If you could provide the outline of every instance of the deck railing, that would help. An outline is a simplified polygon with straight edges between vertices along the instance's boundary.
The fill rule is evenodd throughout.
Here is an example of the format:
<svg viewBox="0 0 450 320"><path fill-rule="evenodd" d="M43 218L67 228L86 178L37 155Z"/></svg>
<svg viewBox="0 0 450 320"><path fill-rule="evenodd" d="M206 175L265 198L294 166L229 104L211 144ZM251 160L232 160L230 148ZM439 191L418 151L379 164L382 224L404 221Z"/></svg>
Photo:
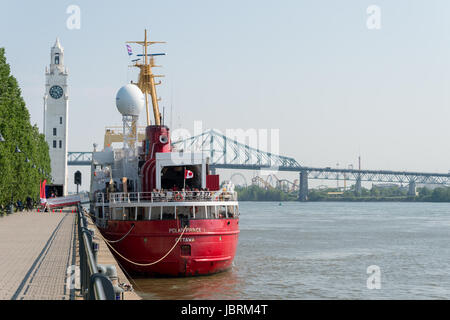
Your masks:
<svg viewBox="0 0 450 320"><path fill-rule="evenodd" d="M160 202L181 202L179 201L187 202L210 201L212 202L217 201L237 201L237 193L228 191L160 191L158 192L140 192L118 193L112 193L108 194L100 193L96 195L97 202L102 203L106 202L117 203L121 203Z"/></svg>

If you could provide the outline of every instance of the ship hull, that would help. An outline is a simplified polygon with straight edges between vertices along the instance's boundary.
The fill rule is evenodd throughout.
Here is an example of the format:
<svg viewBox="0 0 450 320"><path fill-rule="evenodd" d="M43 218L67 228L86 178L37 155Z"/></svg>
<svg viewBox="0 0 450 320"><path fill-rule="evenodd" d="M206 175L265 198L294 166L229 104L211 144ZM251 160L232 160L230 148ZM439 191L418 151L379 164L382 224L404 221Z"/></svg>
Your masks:
<svg viewBox="0 0 450 320"><path fill-rule="evenodd" d="M130 274L146 276L185 276L208 275L224 271L230 268L234 259L238 242L239 230L239 219L194 219L189 222L183 235L181 237L184 227L180 220L126 221L110 220L104 228L98 227L104 238L113 241L119 241L110 243L117 252L112 251L122 267ZM178 243L174 246L178 239Z"/></svg>

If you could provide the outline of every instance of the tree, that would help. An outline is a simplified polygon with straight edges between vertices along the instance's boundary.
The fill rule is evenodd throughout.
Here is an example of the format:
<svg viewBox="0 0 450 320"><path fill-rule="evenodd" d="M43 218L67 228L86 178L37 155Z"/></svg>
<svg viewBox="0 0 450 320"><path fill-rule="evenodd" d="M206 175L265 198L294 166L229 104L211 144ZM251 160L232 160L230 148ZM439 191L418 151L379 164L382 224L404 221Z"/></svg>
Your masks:
<svg viewBox="0 0 450 320"><path fill-rule="evenodd" d="M10 202L13 198L15 202L19 199L24 201L28 195L35 199L39 196L39 182L50 178L51 169L50 164L49 148L44 135L39 133L39 129L36 125L32 126L30 122L30 116L28 110L22 97L20 89L16 79L10 73L10 66L6 63L5 49L0 47L0 132L6 141L0 143L0 204L4 205ZM20 154L15 152L17 146L21 150ZM45 173L39 173L40 168ZM28 157L29 162L25 162Z"/></svg>
<svg viewBox="0 0 450 320"><path fill-rule="evenodd" d="M435 188L432 193L431 195L431 199L432 201L441 202L446 202L450 201L450 188L446 187L448 188L441 187L443 188Z"/></svg>

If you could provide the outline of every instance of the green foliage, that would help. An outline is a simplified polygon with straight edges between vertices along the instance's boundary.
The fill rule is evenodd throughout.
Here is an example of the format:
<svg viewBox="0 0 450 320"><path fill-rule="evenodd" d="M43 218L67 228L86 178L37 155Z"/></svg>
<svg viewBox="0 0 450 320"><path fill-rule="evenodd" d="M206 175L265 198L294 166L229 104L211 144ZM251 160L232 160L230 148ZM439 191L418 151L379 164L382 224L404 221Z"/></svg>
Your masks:
<svg viewBox="0 0 450 320"><path fill-rule="evenodd" d="M408 196L408 192L407 187L392 186L390 187L380 187L374 184L371 189L362 188L360 196L355 195L354 186L352 187L341 195L329 195L328 192L338 191L335 189L309 190L309 200L312 201L415 201L422 202L426 201L439 202L450 202L450 188L446 187L438 188L431 190L425 187L421 188L417 188L418 196Z"/></svg>
<svg viewBox="0 0 450 320"><path fill-rule="evenodd" d="M235 190L238 194L238 199L244 201L287 201L296 200L298 196L296 193L292 194L288 194L280 190L274 189L264 189L259 187L255 185L252 185L248 187L242 187L236 186Z"/></svg>
<svg viewBox="0 0 450 320"><path fill-rule="evenodd" d="M439 202L449 202L450 200L450 188L446 187L448 188L435 188L432 192L430 197L430 201Z"/></svg>
<svg viewBox="0 0 450 320"><path fill-rule="evenodd" d="M446 187L438 188L431 190L427 188L417 188L418 196L412 197L407 195L407 188L398 186L384 187L380 187L375 185L370 189L362 188L360 197L355 194L354 185L341 194L330 194L328 193L340 191L336 188L320 189L310 189L308 193L308 200L311 201L421 201L444 202L450 202L450 188ZM247 187L235 187L238 194L238 199L244 201L294 201L298 200L298 196L297 192L291 193L286 193L276 189L264 189L254 185Z"/></svg>
<svg viewBox="0 0 450 320"><path fill-rule="evenodd" d="M45 136L39 133L39 130L36 125L32 126L30 122L30 116L28 110L22 97L20 89L16 80L10 73L10 67L6 62L5 49L0 47L0 132L6 141L0 143L0 205L5 205L11 201L11 197L15 201L20 200L24 201L28 195L37 200L39 196L39 182L45 179L49 180L51 172L49 150L48 145L45 140ZM39 173L38 168L43 169L46 174L45 176ZM22 152L20 153L14 153L17 145ZM27 156L30 162L25 161ZM34 164L36 168L31 167Z"/></svg>

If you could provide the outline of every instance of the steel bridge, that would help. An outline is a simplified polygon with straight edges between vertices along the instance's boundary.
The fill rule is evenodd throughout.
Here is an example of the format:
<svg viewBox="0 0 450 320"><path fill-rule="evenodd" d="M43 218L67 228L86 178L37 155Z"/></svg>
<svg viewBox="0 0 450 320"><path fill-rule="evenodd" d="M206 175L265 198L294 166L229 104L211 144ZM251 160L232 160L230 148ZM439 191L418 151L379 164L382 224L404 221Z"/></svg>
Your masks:
<svg viewBox="0 0 450 320"><path fill-rule="evenodd" d="M260 150L245 144L245 139L239 141L226 136L215 130L210 130L201 134L171 143L175 150L188 152L195 151L202 151L209 155L210 167L214 174L216 169L265 170L269 173L278 171L299 172L299 200L304 201L308 199L308 179L337 180L345 180L356 181L355 192L361 194L361 181L389 183L409 183L409 195L415 195L416 184L429 184L450 186L450 173L430 173L401 171L379 170L341 169L328 167L321 168L301 166L294 158L283 156ZM79 166L90 165L92 160L92 152L68 152L68 165Z"/></svg>
<svg viewBox="0 0 450 320"><path fill-rule="evenodd" d="M90 166L92 161L92 152L68 152L68 165L71 166Z"/></svg>

